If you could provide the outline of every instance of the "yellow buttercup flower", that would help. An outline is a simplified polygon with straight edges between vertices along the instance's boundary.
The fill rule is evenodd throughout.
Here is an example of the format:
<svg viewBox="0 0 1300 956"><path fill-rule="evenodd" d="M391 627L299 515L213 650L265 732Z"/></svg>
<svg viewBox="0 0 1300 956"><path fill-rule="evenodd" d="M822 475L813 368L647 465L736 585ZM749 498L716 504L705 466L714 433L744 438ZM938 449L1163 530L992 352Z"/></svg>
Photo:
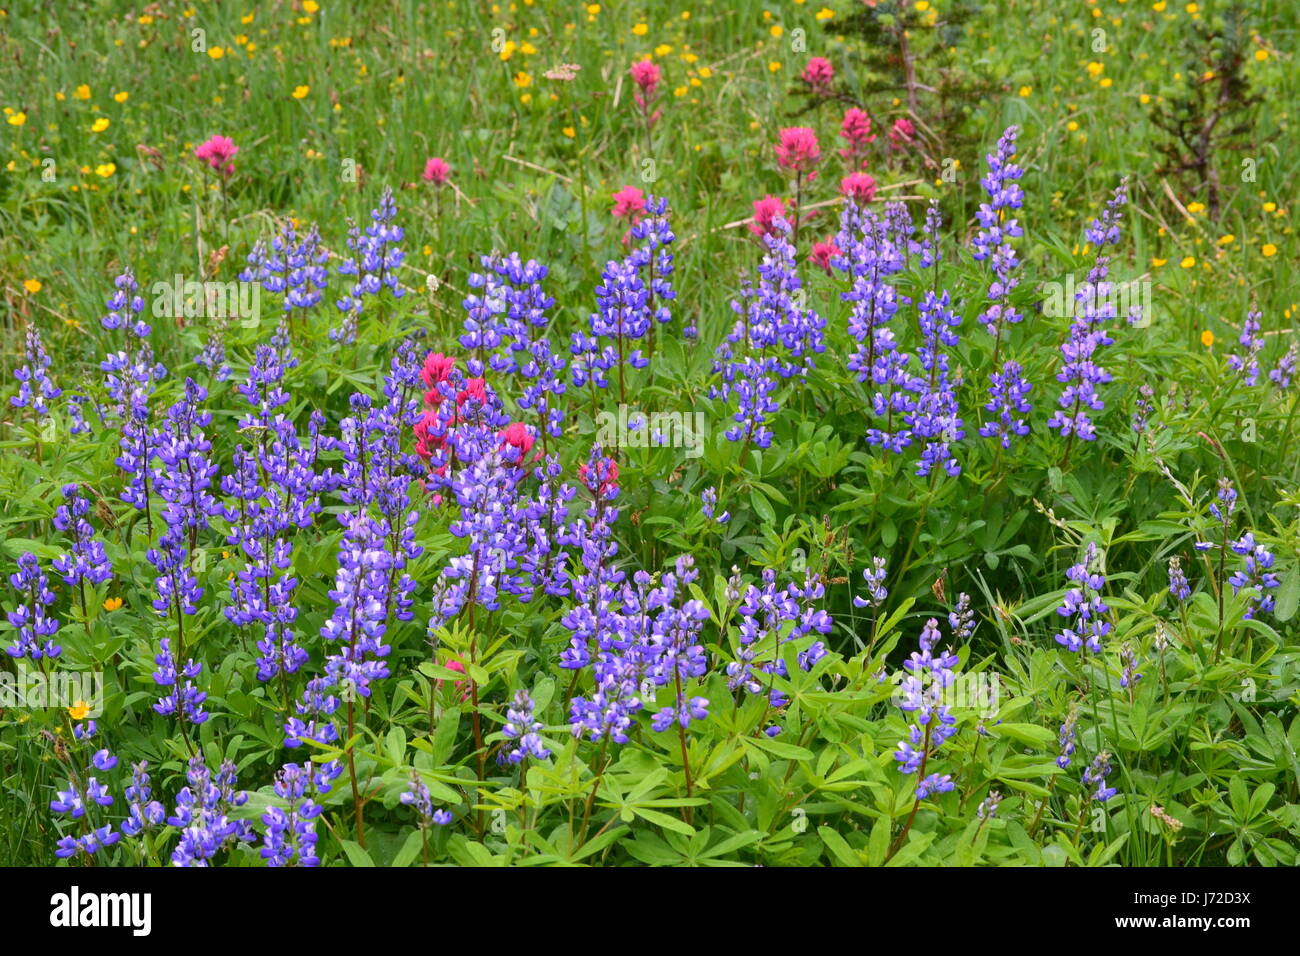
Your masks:
<svg viewBox="0 0 1300 956"><path fill-rule="evenodd" d="M632 27L632 33L636 36L645 36L648 32L649 28L647 24L643 23L638 23Z"/></svg>
<svg viewBox="0 0 1300 956"><path fill-rule="evenodd" d="M219 46L215 46L208 49L208 53L209 57L215 60L219 60L223 58L225 54L225 52L223 48Z"/></svg>
<svg viewBox="0 0 1300 956"><path fill-rule="evenodd" d="M24 125L26 121L26 114L23 112L17 112L7 117L7 124L18 127Z"/></svg>
<svg viewBox="0 0 1300 956"><path fill-rule="evenodd" d="M292 92L292 98L300 100L306 97L310 91L310 87L307 85L297 85Z"/></svg>
<svg viewBox="0 0 1300 956"><path fill-rule="evenodd" d="M89 715L90 709L85 700L77 699L71 707L67 708L69 716L74 720L82 721Z"/></svg>
<svg viewBox="0 0 1300 956"><path fill-rule="evenodd" d="M529 87L532 83L532 79L529 73L525 71L519 71L514 78L514 82L517 87L521 89Z"/></svg>
<svg viewBox="0 0 1300 956"><path fill-rule="evenodd" d="M1266 257L1271 257L1275 255L1277 251L1276 246L1270 242L1263 245L1261 252Z"/></svg>
<svg viewBox="0 0 1300 956"><path fill-rule="evenodd" d="M570 138L575 138L576 134L575 128L571 126L563 127L561 131L565 137Z"/></svg>
<svg viewBox="0 0 1300 956"><path fill-rule="evenodd" d="M97 133L104 131L109 127L110 121L105 117L99 117L93 122L91 129L92 132Z"/></svg>
<svg viewBox="0 0 1300 956"><path fill-rule="evenodd" d="M1200 339L1202 345L1208 348L1213 346L1215 339L1213 332L1207 329L1202 332Z"/></svg>
<svg viewBox="0 0 1300 956"><path fill-rule="evenodd" d="M815 19L819 21L831 20L834 16L834 11L824 7L815 14Z"/></svg>
<svg viewBox="0 0 1300 956"><path fill-rule="evenodd" d="M111 163L100 164L95 167L95 174L102 178L108 178L115 174L116 168L115 164Z"/></svg>
<svg viewBox="0 0 1300 956"><path fill-rule="evenodd" d="M771 26L769 32L773 38L779 38L783 35L784 27L778 24Z"/></svg>
<svg viewBox="0 0 1300 956"><path fill-rule="evenodd" d="M303 7L304 12L308 14L314 14L319 11L320 7L316 0L304 0Z"/></svg>
<svg viewBox="0 0 1300 956"><path fill-rule="evenodd" d="M1254 57L1257 61L1262 62L1267 60L1269 56L1268 51L1264 49L1255 50Z"/></svg>
<svg viewBox="0 0 1300 956"><path fill-rule="evenodd" d="M114 611L122 607L123 603L123 599L119 597L110 597L103 602L103 608L107 611Z"/></svg>
<svg viewBox="0 0 1300 956"><path fill-rule="evenodd" d="M129 93L125 91L120 91L114 95L114 101L120 104L126 102L129 97Z"/></svg>
<svg viewBox="0 0 1300 956"><path fill-rule="evenodd" d="M28 278L23 284L26 291L30 294L36 294L41 290L42 284L39 280L32 278Z"/></svg>
<svg viewBox="0 0 1300 956"><path fill-rule="evenodd" d="M75 89L73 94L76 99L83 100L89 100L91 96L91 92L90 87L86 84L82 84Z"/></svg>
<svg viewBox="0 0 1300 956"><path fill-rule="evenodd" d="M1189 269L1195 266L1196 261L1194 257L1190 256L1186 256L1180 261L1180 266L1185 269Z"/></svg>

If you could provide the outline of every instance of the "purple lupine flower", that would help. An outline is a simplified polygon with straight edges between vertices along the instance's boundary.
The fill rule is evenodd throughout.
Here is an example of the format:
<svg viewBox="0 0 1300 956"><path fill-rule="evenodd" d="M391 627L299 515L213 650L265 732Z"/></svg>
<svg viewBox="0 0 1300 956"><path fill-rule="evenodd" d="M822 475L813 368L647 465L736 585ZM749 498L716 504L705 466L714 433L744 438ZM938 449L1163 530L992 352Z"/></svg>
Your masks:
<svg viewBox="0 0 1300 956"><path fill-rule="evenodd" d="M210 715L202 708L208 695L192 682L202 671L202 665L189 658L183 666L179 666L171 647L171 639L164 637L160 643L160 653L154 658L158 668L152 675L156 685L172 689L152 706L155 711L163 716L176 715L182 726L186 723L196 725L205 722ZM184 686L180 682L180 678L185 678Z"/></svg>
<svg viewBox="0 0 1300 956"><path fill-rule="evenodd" d="M815 633L827 634L833 625L830 616L814 604L824 597L824 586L808 571L803 586L793 582L783 588L778 585L775 571L769 568L762 571L761 586L749 585L742 596L738 608L741 645L734 660L727 665L728 686L733 693L742 688L752 694L766 694L767 707L780 710L789 702L783 692L774 686L774 676L788 677L788 670L779 646ZM816 641L796 655L801 670L809 671L828 653L823 641ZM763 731L774 737L781 729L774 723ZM784 638L780 637L786 623L794 624Z"/></svg>
<svg viewBox="0 0 1300 956"><path fill-rule="evenodd" d="M1102 653L1102 640L1111 631L1111 624L1103 618L1110 610L1099 595L1105 585L1105 577L1094 569L1098 562L1098 551L1095 542L1089 542L1081 561L1067 570L1066 577L1078 586L1067 589L1062 605L1057 610L1058 615L1071 619L1070 624L1055 635L1055 641L1074 654L1084 648L1093 653Z"/></svg>
<svg viewBox="0 0 1300 956"><path fill-rule="evenodd" d="M132 783L126 789L125 793L128 803L128 815L121 825L121 832L129 837L133 837L162 825L167 813L162 804L152 798L152 791L147 761L142 761L132 766Z"/></svg>
<svg viewBox="0 0 1300 956"><path fill-rule="evenodd" d="M412 771L409 788L399 796L400 802L416 809L421 829L428 829L434 825L446 825L452 822L452 814L444 809L433 809L432 798L427 786L418 771Z"/></svg>
<svg viewBox="0 0 1300 956"><path fill-rule="evenodd" d="M729 511L724 511L719 515L715 515L716 508L718 499L716 489L710 486L701 493L701 511L703 515L719 524L724 524L729 521L730 515Z"/></svg>
<svg viewBox="0 0 1300 956"><path fill-rule="evenodd" d="M505 738L517 743L502 755L502 760L517 764L526 758L544 759L552 753L545 747L539 734L544 725L539 721L534 720L534 702L525 690L521 689L515 693L511 706L507 710L507 721L501 730Z"/></svg>
<svg viewBox="0 0 1300 956"><path fill-rule="evenodd" d="M1003 323L1019 323L1023 318L1009 301L1010 293L1017 287L1019 280L1011 274L1020 265L1010 240L1022 236L1022 230L1016 218L1008 216L1008 212L1023 207L1024 194L1017 182L1023 175L1023 169L1013 162L1019 128L1013 125L1006 128L998 142L996 152L985 155L989 173L980 181L990 200L981 204L976 214L980 229L972 241L973 256L978 261L989 260L994 276L988 291L989 306L978 317L990 334L1001 338Z"/></svg>
<svg viewBox="0 0 1300 956"><path fill-rule="evenodd" d="M1111 772L1110 754L1102 750L1094 759L1088 768L1083 772L1082 781L1084 788L1096 787L1095 791L1089 790L1085 795L1086 800L1091 801L1106 802L1117 794L1117 788L1107 787L1105 781Z"/></svg>
<svg viewBox="0 0 1300 956"><path fill-rule="evenodd" d="M601 282L596 289L597 309L589 317L589 335L574 331L571 343L573 382L579 388L589 384L602 389L609 387L609 371L617 370L620 387L620 401L626 397L626 368L639 369L648 366L648 360L634 344L646 338L651 328L649 293L637 267L631 260L610 260L602 271Z"/></svg>
<svg viewBox="0 0 1300 956"><path fill-rule="evenodd" d="M903 666L909 673L903 676L897 695L897 704L904 713L911 715L908 741L899 741L894 756L900 771L905 774L923 773L929 760L956 731L956 719L945 702L946 692L956 681L955 667L960 663L957 655L950 650L936 653L935 649L942 636L936 620L932 618L927 620L919 639L920 652L913 652ZM919 781L916 793L917 799L923 799L933 793L949 792L954 787L951 776L932 773Z"/></svg>
<svg viewBox="0 0 1300 956"><path fill-rule="evenodd" d="M1020 363L1009 359L1000 371L991 372L990 399L984 406L985 410L996 416L983 424L978 431L982 437L998 437L1004 450L1011 448L1011 435L1022 436L1029 434L1029 427L1023 416L1032 411L1032 406L1026 397L1033 386L1024 378Z"/></svg>
<svg viewBox="0 0 1300 956"><path fill-rule="evenodd" d="M574 605L561 620L571 635L570 645L560 656L560 668L576 671L590 665L594 654L608 651L621 627L618 601L625 575L617 566L618 545L612 529L620 511L612 505L619 493L617 464L596 444L592 449L588 460L580 469L580 479L592 499L583 517L576 521L573 529L574 545L581 550L580 572L573 577Z"/></svg>
<svg viewBox="0 0 1300 956"><path fill-rule="evenodd" d="M1236 506L1238 495L1235 488L1227 478L1222 478L1218 480L1216 491L1216 500L1210 504L1209 511L1214 518L1225 526L1231 526Z"/></svg>
<svg viewBox="0 0 1300 956"><path fill-rule="evenodd" d="M62 390L54 385L47 372L52 360L45 351L40 333L34 324L28 324L26 331L25 363L13 372L20 385L18 394L11 397L10 404L16 408L30 407L38 420L48 413L48 402L62 396Z"/></svg>
<svg viewBox="0 0 1300 956"><path fill-rule="evenodd" d="M1115 304L1110 293L1112 284L1107 280L1109 257L1104 254L1105 246L1117 244L1120 237L1121 208L1127 201L1127 179L1123 179L1108 202L1101 218L1093 221L1087 232L1088 241L1097 245L1098 253L1093 267L1077 290L1075 314L1066 341L1060 346L1064 360L1056 378L1067 386L1058 400L1059 407L1048 422L1048 427L1059 430L1062 436L1093 442L1097 437L1094 424L1088 412L1105 408L1096 386L1111 381L1111 374L1093 361L1096 348L1114 343L1104 328L1104 322L1115 318Z"/></svg>
<svg viewBox="0 0 1300 956"><path fill-rule="evenodd" d="M464 303L467 310L466 331L461 343L472 350L490 341L494 334L499 336L507 350L492 355L488 364L498 372L518 375L525 381L517 403L521 409L530 410L536 415L539 433L559 438L563 430L564 412L557 399L567 390L563 376L565 361L562 354L554 350L547 332L551 321L548 311L554 307L554 299L542 289L549 270L533 260L523 261L516 252L508 256L483 257L483 266L493 270L503 283L493 286L492 308L488 308L483 297L470 296ZM504 310L498 323L492 310L500 302ZM484 329L476 328L479 321L487 323ZM473 278L471 288L480 287Z"/></svg>
<svg viewBox="0 0 1300 956"><path fill-rule="evenodd" d="M128 477L128 483L121 496L122 500L148 515L151 513L151 482L156 435L150 424L150 411L145 390L141 388L135 388L131 391L121 422L120 454L114 462Z"/></svg>
<svg viewBox="0 0 1300 956"><path fill-rule="evenodd" d="M704 696L688 694L689 681L705 676L708 664L700 636L703 624L711 615L702 602L685 596L686 589L699 578L692 556L682 555L676 559L674 571L662 575L660 587L649 592L643 600L633 589L625 589L624 613L633 634L633 644L630 652L637 656L642 666L643 679L656 686L673 688L674 703L659 710L652 719L652 727L657 732L665 730L675 722L687 729L692 721L707 719L709 702ZM648 629L644 625L652 615Z"/></svg>
<svg viewBox="0 0 1300 956"><path fill-rule="evenodd" d="M814 355L823 352L825 320L805 304L788 222L777 218L773 231L763 237L767 249L759 268L759 283L756 289L747 280L742 286L740 298L730 304L738 317L725 341L717 348L712 371L722 373L722 385L710 388L710 398L726 400L734 393L737 397L736 424L725 433L728 440L769 448L773 435L768 423L780 408L773 396L781 380L804 375L814 366Z"/></svg>
<svg viewBox="0 0 1300 956"><path fill-rule="evenodd" d="M872 566L863 570L863 577L867 585L868 597L864 598L854 595L853 600L854 605L860 608L870 606L878 609L884 602L889 595L884 585L887 576L886 561L884 557L874 557Z"/></svg>
<svg viewBox="0 0 1300 956"><path fill-rule="evenodd" d="M216 774L212 775L201 753L190 758L187 770L188 785L178 793L174 812L166 818L168 824L182 829L180 840L171 857L172 865L180 867L207 867L219 851L238 842L250 842L255 836L249 821L230 819L230 812L246 803L249 795L236 789L235 765L229 761L223 762Z"/></svg>
<svg viewBox="0 0 1300 956"><path fill-rule="evenodd" d="M1068 768L1071 764L1073 755L1076 749L1077 704L1072 701L1065 722L1060 725L1058 739L1060 753L1055 761L1057 766L1062 769Z"/></svg>
<svg viewBox="0 0 1300 956"><path fill-rule="evenodd" d="M94 529L86 519L90 509L89 501L75 482L63 485L62 492L66 503L57 507L53 523L57 529L70 534L72 544L68 554L53 559L51 566L62 575L66 584L75 585L85 579L95 586L112 579L112 566L106 554L102 541L96 539Z"/></svg>
<svg viewBox="0 0 1300 956"><path fill-rule="evenodd" d="M29 658L34 661L58 658L63 650L53 639L59 628L59 621L46 613L54 601L54 594L49 588L47 579L35 554L26 552L19 557L17 572L9 576L10 584L19 594L19 602L13 611L6 613L8 623L16 632L12 642L5 650L12 658Z"/></svg>
<svg viewBox="0 0 1300 956"><path fill-rule="evenodd" d="M1154 410L1154 391L1151 386L1144 383L1139 388L1139 395L1136 401L1132 422L1132 430L1139 435L1146 431L1150 416Z"/></svg>
<svg viewBox="0 0 1300 956"><path fill-rule="evenodd" d="M949 379L949 356L943 349L955 347L958 341L954 330L961 322L961 316L950 307L949 293L945 290L938 297L931 291L927 291L918 309L918 314L922 339L917 352L923 373L916 379L919 395L910 409L904 412L904 418L916 438L925 442L915 474L921 477L927 477L935 467L942 467L950 477L960 474L961 467L951 452L951 446L964 437L963 423L955 392L962 382ZM937 222L933 229L937 235Z"/></svg>
<svg viewBox="0 0 1300 956"><path fill-rule="evenodd" d="M331 716L338 710L341 701L329 691L334 682L330 676L318 676L310 679L295 705L296 715L288 718L283 727L285 737L283 746L293 749L303 745L304 739L327 745L334 743L339 737L338 729Z"/></svg>
<svg viewBox="0 0 1300 956"><path fill-rule="evenodd" d="M1250 597L1248 610L1244 614L1245 619L1253 619L1259 612L1268 613L1273 611L1276 599L1266 591L1280 587L1280 579L1272 570L1275 559L1273 554L1263 545L1256 542L1252 532L1246 532L1241 538L1230 545L1232 552L1245 557L1244 568L1235 571L1229 580L1235 596L1245 589L1253 589L1255 593Z"/></svg>
<svg viewBox="0 0 1300 956"><path fill-rule="evenodd" d="M671 280L674 269L671 245L676 239L669 219L670 211L666 197L646 196L642 218L633 225L627 237L634 247L628 259L637 269L645 272L644 286L649 292L648 306L653 322L665 324L671 321L672 315L668 304L677 298ZM692 338L687 328L687 338Z"/></svg>
<svg viewBox="0 0 1300 956"><path fill-rule="evenodd" d="M393 224L396 214L396 207L391 187L386 187L378 207L371 212L371 223L363 232L354 222L349 221L347 247L351 254L338 268L339 275L355 276L355 281L336 304L345 317L343 328L329 332L331 339L349 344L355 339L357 321L368 297L379 297L386 286L395 300L406 294L398 280L396 270L403 262L404 254L398 245L404 238L404 229Z"/></svg>
<svg viewBox="0 0 1300 956"><path fill-rule="evenodd" d="M285 284L284 309L287 313L294 309L308 309L318 304L328 283L328 252L321 248L319 229L314 223L302 241L294 246L291 232L287 227L284 245Z"/></svg>
<svg viewBox="0 0 1300 956"><path fill-rule="evenodd" d="M155 433L153 453L160 463L154 473L153 487L164 503L160 516L172 528L189 530L209 528L209 516L222 514L222 509L210 491L219 467L210 459L211 445L203 430L211 423L211 413L200 407L207 397L207 390L187 378L184 399L170 408L161 428Z"/></svg>
<svg viewBox="0 0 1300 956"><path fill-rule="evenodd" d="M1169 594L1177 601L1181 603L1186 601L1192 592L1186 575L1181 565L1181 560L1177 555L1169 558L1168 567Z"/></svg>
<svg viewBox="0 0 1300 956"><path fill-rule="evenodd" d="M315 831L316 821L323 809L318 799L331 791L333 781L344 771L340 761L331 761L323 764L285 764L277 774L274 785L274 794L286 803L285 807L273 806L263 813L262 820L267 827L259 854L271 868L291 866L316 867L320 862L315 849L318 837Z"/></svg>
<svg viewBox="0 0 1300 956"><path fill-rule="evenodd" d="M996 817L998 807L1002 799L1002 795L999 791L993 790L982 800L977 809L977 818L981 820L991 819Z"/></svg>
<svg viewBox="0 0 1300 956"><path fill-rule="evenodd" d="M849 331L859 344L846 364L860 382L869 382L878 389L870 398L872 415L875 420L865 436L868 444L899 453L911 443L912 433L906 423L915 418L916 393L924 389L923 381L910 375L911 355L899 350L895 333L890 324L901 303L909 303L885 280L905 267L911 243L908 237L914 229L907 211L889 204L883 218L871 210L860 211L854 203L847 203L841 215L841 229L835 242L845 253L831 261L834 267L848 273L853 287L840 297L850 304ZM922 252L933 262L936 249ZM934 245L935 234L933 230L926 237ZM932 323L931 333L939 334L938 325Z"/></svg>
<svg viewBox="0 0 1300 956"><path fill-rule="evenodd" d="M1229 355L1227 362L1229 367L1240 374L1243 381L1247 386L1253 386L1257 384L1260 372L1259 354L1264 348L1264 339L1260 334L1262 313L1256 311L1252 311L1247 314L1239 340L1239 344L1244 348L1244 354L1239 354L1235 351Z"/></svg>
<svg viewBox="0 0 1300 956"><path fill-rule="evenodd" d="M226 543L241 550L246 564L229 582L231 602L223 611L233 625L258 629L258 677L264 681L296 672L308 659L306 651L297 644L292 628L298 614L292 600L298 580L290 574L277 575L292 570L292 543L286 535L294 527L309 527L321 509L320 492L332 486L332 475L317 473L315 466L319 449L318 432L324 416L313 413L306 442L301 440L293 423L272 411L289 400L281 385L286 362L274 347L258 347L248 382L238 388L254 409L239 420L241 430L253 436L257 443L252 449L236 446L232 471L222 478L222 492L235 498L238 504L224 508L231 529Z"/></svg>
<svg viewBox="0 0 1300 956"><path fill-rule="evenodd" d="M203 351L195 358L195 362L208 370L216 381L223 382L229 378L232 373L232 369L227 362L224 341L224 326L215 322L207 337Z"/></svg>
<svg viewBox="0 0 1300 956"><path fill-rule="evenodd" d="M155 361L148 339L152 327L143 320L144 300L137 294L138 288L133 272L128 268L115 279L115 293L105 302L109 312L101 318L101 325L108 331L124 330L125 348L115 353L110 353L99 367L106 373L105 384L109 395L115 404L113 410L120 419L125 413L128 402L145 401L153 391L154 383L165 375L165 368ZM144 399L137 399L131 394L137 390L143 391Z"/></svg>
<svg viewBox="0 0 1300 956"><path fill-rule="evenodd" d="M1125 689L1133 686L1142 679L1142 674L1137 670L1138 664L1135 653L1129 645L1125 644L1121 649L1121 660L1123 668L1119 684Z"/></svg>
<svg viewBox="0 0 1300 956"><path fill-rule="evenodd" d="M1277 388L1284 391L1288 389L1295 373L1298 358L1300 358L1300 348L1293 343L1278 362L1277 366L1269 372L1268 376Z"/></svg>
<svg viewBox="0 0 1300 956"><path fill-rule="evenodd" d="M959 594L957 603L949 615L949 622L952 638L957 641L965 641L969 639L975 630L975 613L971 606L971 600L969 594L963 592Z"/></svg>

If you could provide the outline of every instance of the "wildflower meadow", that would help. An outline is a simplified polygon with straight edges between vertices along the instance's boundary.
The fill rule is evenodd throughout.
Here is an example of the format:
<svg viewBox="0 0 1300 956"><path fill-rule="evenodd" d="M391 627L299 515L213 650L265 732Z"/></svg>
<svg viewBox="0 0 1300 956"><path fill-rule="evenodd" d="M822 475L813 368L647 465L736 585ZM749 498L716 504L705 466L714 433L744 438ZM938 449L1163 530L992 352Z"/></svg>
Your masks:
<svg viewBox="0 0 1300 956"><path fill-rule="evenodd" d="M1300 862L1300 407L1297 207L1295 5L1125 0L828 0L616 3L278 0L20 3L0 9L0 404L0 864L77 869L134 867L741 866L1291 867Z"/></svg>

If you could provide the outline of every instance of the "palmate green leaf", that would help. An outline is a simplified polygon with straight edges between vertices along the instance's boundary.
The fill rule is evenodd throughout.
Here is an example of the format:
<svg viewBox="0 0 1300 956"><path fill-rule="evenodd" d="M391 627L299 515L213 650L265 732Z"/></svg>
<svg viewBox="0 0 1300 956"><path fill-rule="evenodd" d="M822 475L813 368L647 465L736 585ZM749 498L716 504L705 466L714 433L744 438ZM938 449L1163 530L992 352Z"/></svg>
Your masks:
<svg viewBox="0 0 1300 956"><path fill-rule="evenodd" d="M422 832L418 828L411 831L392 861L391 866L395 868L402 868L407 867L420 856L424 843Z"/></svg>
<svg viewBox="0 0 1300 956"><path fill-rule="evenodd" d="M351 865L355 867L372 867L376 865L368 852L357 843L351 840L341 839L339 842L348 858Z"/></svg>

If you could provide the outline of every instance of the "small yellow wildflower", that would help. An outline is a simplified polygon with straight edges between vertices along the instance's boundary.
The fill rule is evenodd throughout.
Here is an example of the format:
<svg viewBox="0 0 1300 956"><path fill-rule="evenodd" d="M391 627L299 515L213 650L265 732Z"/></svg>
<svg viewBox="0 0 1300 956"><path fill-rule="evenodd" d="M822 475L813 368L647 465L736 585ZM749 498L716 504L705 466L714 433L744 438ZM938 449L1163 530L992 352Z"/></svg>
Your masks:
<svg viewBox="0 0 1300 956"><path fill-rule="evenodd" d="M32 278L28 278L23 284L26 291L30 294L35 294L41 291L42 284L39 280Z"/></svg>
<svg viewBox="0 0 1300 956"><path fill-rule="evenodd" d="M98 117L91 126L91 132L96 133L102 132L108 128L111 122L105 117Z"/></svg>
<svg viewBox="0 0 1300 956"><path fill-rule="evenodd" d="M1200 341L1204 347L1209 348L1213 346L1215 339L1214 335L1211 330L1205 329L1200 336Z"/></svg>
<svg viewBox="0 0 1300 956"><path fill-rule="evenodd" d="M311 88L307 85L297 85L292 92L292 97L299 100L304 99L308 94Z"/></svg>
<svg viewBox="0 0 1300 956"><path fill-rule="evenodd" d="M103 607L105 611L114 611L122 607L123 603L123 598L114 596L107 599L103 602Z"/></svg>

